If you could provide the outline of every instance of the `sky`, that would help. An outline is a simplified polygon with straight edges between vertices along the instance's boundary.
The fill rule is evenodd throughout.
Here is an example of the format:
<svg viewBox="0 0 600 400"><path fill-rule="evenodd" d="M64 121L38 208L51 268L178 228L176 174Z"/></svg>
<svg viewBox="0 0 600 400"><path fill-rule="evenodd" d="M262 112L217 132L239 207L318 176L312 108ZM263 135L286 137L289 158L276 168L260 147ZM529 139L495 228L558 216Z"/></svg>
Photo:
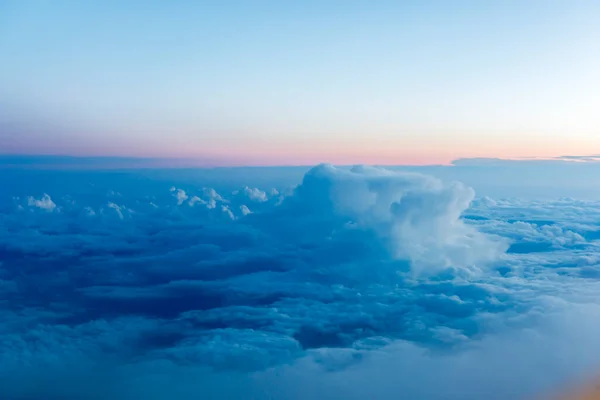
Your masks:
<svg viewBox="0 0 600 400"><path fill-rule="evenodd" d="M600 4L596 1L515 0L499 1L285 1L146 1L7 0L0 2L0 154L192 158L222 165L309 165L327 161L339 164L445 164L457 158L484 157L512 158L594 154L600 150L600 45Z"/></svg>
<svg viewBox="0 0 600 400"><path fill-rule="evenodd" d="M600 66L600 4L597 0L413 1L316 1L0 0L0 399L120 400L215 399L296 400L429 399L434 400L531 399L599 377L600 365Z"/></svg>

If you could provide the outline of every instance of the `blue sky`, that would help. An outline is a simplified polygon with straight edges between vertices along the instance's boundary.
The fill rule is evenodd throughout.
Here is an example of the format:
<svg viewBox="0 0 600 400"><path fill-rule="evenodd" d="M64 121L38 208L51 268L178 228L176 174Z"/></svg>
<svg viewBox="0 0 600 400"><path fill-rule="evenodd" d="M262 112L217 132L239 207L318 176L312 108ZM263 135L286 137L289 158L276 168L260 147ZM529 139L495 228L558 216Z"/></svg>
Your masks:
<svg viewBox="0 0 600 400"><path fill-rule="evenodd" d="M600 101L600 25L600 5L594 1L301 1L218 1L8 1L0 3L0 49L3 55L0 70L0 121L3 127L0 146L1 153L113 156L206 157L233 164L311 164L323 161L343 163L364 162L382 164L448 162L454 158L480 156L514 157L583 154L600 147L600 122L595 107Z"/></svg>

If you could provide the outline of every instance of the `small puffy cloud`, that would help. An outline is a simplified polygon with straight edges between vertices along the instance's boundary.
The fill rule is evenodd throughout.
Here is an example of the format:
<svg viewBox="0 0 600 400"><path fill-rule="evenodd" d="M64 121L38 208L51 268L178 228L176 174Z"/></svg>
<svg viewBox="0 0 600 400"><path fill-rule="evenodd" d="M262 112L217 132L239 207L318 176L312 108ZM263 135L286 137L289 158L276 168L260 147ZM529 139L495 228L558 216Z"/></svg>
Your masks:
<svg viewBox="0 0 600 400"><path fill-rule="evenodd" d="M180 189L174 189L176 190L171 190L171 191L176 199L178 205L181 205L189 199L189 197L184 190Z"/></svg>
<svg viewBox="0 0 600 400"><path fill-rule="evenodd" d="M210 198L206 203L206 207L209 209L215 209L217 205L216 200L214 198Z"/></svg>
<svg viewBox="0 0 600 400"><path fill-rule="evenodd" d="M215 201L225 202L223 201L225 201L223 197L213 188L203 188L203 193L206 197Z"/></svg>
<svg viewBox="0 0 600 400"><path fill-rule="evenodd" d="M243 190L243 192L247 198L253 201L260 202L264 202L268 201L268 198L266 193L257 188L253 188L245 187Z"/></svg>
<svg viewBox="0 0 600 400"><path fill-rule="evenodd" d="M56 205L48 194L44 194L41 199L36 199L33 197L29 197L28 200L28 206L37 208L48 211L53 211L57 209Z"/></svg>
<svg viewBox="0 0 600 400"><path fill-rule="evenodd" d="M244 216L251 214L253 212L245 205L241 205L240 208L241 211Z"/></svg>

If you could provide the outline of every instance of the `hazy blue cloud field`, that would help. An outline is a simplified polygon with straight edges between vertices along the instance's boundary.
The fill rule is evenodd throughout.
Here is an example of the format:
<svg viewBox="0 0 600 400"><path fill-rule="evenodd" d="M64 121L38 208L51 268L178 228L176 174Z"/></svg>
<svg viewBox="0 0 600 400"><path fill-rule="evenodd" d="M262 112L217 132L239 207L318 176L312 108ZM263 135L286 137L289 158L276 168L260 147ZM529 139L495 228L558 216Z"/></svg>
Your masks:
<svg viewBox="0 0 600 400"><path fill-rule="evenodd" d="M321 166L290 168L111 170L95 167L89 170L40 167L25 168L15 159L0 174L0 399L420 399L496 399L521 398L600 371L600 178L595 160L580 161L512 162L497 160L463 160L450 167L394 168Z"/></svg>

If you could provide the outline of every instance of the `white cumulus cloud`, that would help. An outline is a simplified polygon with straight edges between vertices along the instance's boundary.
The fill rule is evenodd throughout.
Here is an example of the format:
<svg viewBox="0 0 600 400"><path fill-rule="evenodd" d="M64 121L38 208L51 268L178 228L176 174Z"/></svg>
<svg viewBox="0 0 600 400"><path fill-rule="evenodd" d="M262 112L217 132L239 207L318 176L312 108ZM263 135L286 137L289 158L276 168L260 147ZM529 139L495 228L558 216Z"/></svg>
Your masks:
<svg viewBox="0 0 600 400"><path fill-rule="evenodd" d="M240 208L241 211L244 216L252 213L252 211L245 205L240 206Z"/></svg>
<svg viewBox="0 0 600 400"><path fill-rule="evenodd" d="M258 202L264 202L268 201L268 198L266 193L257 188L251 188L246 186L244 189L244 193L250 200Z"/></svg>
<svg viewBox="0 0 600 400"><path fill-rule="evenodd" d="M48 211L53 211L57 209L56 205L48 194L44 194L41 199L36 199L33 197L29 197L28 200L28 206L33 207L34 207Z"/></svg>
<svg viewBox="0 0 600 400"><path fill-rule="evenodd" d="M184 190L172 188L171 192L172 192L174 197L176 198L177 202L178 205L182 205L189 197Z"/></svg>
<svg viewBox="0 0 600 400"><path fill-rule="evenodd" d="M492 260L496 260L509 247L506 241L480 232L475 228L464 223L460 217L469 206L474 197L474 190L459 183L446 183L434 178L424 175L392 171L380 168L362 166L347 170L328 165L321 165L308 172L303 181L288 202L304 209L324 220L341 217L345 223L351 222L353 227L376 233L380 240L386 242L395 257L410 260L415 271L434 271L452 267L475 269Z"/></svg>

